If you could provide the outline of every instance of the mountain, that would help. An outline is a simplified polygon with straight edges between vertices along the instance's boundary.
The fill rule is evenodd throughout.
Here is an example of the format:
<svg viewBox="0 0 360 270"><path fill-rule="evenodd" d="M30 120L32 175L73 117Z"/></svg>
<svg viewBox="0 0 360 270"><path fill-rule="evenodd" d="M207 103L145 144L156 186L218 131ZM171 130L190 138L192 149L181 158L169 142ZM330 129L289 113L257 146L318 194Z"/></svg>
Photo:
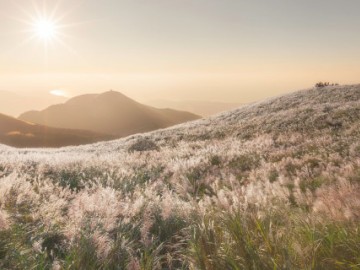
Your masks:
<svg viewBox="0 0 360 270"><path fill-rule="evenodd" d="M22 121L6 115L0 114L0 143L16 147L58 147L93 143L99 141L113 139L114 137L108 135L100 134L88 131L53 128Z"/></svg>
<svg viewBox="0 0 360 270"><path fill-rule="evenodd" d="M145 103L158 108L169 108L186 111L205 117L217 114L226 111L237 108L244 104L238 103L214 102L203 101L191 100L176 101L170 100L152 100Z"/></svg>
<svg viewBox="0 0 360 270"><path fill-rule="evenodd" d="M43 94L40 96L26 96L6 91L0 91L0 107L1 113L15 117L17 117L25 111L30 110L40 110L45 108L53 104L61 103L66 101L66 98L58 96L47 94L48 95Z"/></svg>
<svg viewBox="0 0 360 270"><path fill-rule="evenodd" d="M111 134L120 137L129 135L163 128L200 118L199 116L190 113L168 109L158 109L141 104L133 100L118 92L112 91L99 94L88 94L75 97L62 104L51 106L42 111L32 111L22 114L19 119L49 126L61 128L67 128L89 130L102 133Z"/></svg>
<svg viewBox="0 0 360 270"><path fill-rule="evenodd" d="M43 265L59 269L292 269L358 269L360 258L360 85L350 85L308 89L254 103L211 117L143 134L138 134L116 140L89 145L59 149L23 150L0 147L0 269L35 269Z"/></svg>

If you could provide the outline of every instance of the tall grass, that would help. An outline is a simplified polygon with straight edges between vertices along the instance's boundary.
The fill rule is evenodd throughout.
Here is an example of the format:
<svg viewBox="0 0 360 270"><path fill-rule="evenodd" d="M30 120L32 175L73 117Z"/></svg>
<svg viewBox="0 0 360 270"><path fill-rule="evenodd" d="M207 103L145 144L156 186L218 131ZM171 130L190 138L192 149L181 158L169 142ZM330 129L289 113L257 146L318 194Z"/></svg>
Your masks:
<svg viewBox="0 0 360 270"><path fill-rule="evenodd" d="M247 213L238 213L231 215L224 213L219 216L206 216L194 229L189 256L194 269L360 269L360 238L359 225L355 223L318 222L311 220L304 220L304 215L289 215L281 213L269 213L262 217L258 217Z"/></svg>
<svg viewBox="0 0 360 270"><path fill-rule="evenodd" d="M110 269L282 269L360 269L360 151L360 86L330 87L305 91L247 106L215 117L144 135L137 135L115 141L86 146L57 149L19 150L0 146L0 269Z"/></svg>

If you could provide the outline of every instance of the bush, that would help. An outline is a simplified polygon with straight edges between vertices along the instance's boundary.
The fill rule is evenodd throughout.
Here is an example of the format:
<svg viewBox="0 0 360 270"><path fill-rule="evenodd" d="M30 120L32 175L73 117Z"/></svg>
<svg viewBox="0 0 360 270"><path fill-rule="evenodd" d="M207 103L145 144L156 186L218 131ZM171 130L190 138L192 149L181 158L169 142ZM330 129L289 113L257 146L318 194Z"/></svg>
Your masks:
<svg viewBox="0 0 360 270"><path fill-rule="evenodd" d="M140 138L133 144L128 148L128 152L138 152L159 150L159 148L156 143L149 139L145 138Z"/></svg>
<svg viewBox="0 0 360 270"><path fill-rule="evenodd" d="M322 88L328 86L337 86L340 84L336 83L331 83L331 84L328 82L319 82L315 84L315 87L318 88Z"/></svg>
<svg viewBox="0 0 360 270"><path fill-rule="evenodd" d="M210 158L210 162L212 166L219 166L221 164L221 160L220 156L216 155L215 155Z"/></svg>
<svg viewBox="0 0 360 270"><path fill-rule="evenodd" d="M270 183L273 183L277 181L279 177L279 174L277 170L276 169L272 169L269 174L268 178L269 178Z"/></svg>

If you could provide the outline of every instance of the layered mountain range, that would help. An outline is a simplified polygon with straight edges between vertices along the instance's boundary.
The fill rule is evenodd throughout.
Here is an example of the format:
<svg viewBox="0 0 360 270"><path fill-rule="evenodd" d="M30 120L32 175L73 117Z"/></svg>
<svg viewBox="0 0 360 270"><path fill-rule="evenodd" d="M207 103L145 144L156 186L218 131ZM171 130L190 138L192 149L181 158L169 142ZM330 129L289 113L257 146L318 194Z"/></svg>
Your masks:
<svg viewBox="0 0 360 270"><path fill-rule="evenodd" d="M85 144L117 138L164 128L200 118L199 116L191 113L169 109L159 109L141 104L118 92L113 91L109 91L101 94L88 94L75 97L62 104L53 105L41 111L31 111L21 114L18 119L5 115L1 115L0 120L0 143L18 147L56 147Z"/></svg>

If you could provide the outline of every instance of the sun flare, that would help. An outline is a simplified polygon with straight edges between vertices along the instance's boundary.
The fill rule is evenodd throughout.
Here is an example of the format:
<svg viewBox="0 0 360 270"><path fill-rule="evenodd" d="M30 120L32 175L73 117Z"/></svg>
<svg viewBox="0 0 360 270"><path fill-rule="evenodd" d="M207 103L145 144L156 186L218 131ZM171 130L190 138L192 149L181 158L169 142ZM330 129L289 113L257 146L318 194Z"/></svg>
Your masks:
<svg viewBox="0 0 360 270"><path fill-rule="evenodd" d="M21 31L27 34L27 37L23 40L15 47L12 49L18 49L34 41L37 41L37 46L42 44L44 55L44 64L47 65L51 55L58 51L59 47L65 49L72 54L77 55L77 53L72 46L67 43L67 40L73 38L73 36L67 32L67 29L81 25L88 22L67 22L68 17L75 9L66 10L61 3L62 1L60 0L50 6L49 1L41 0L26 1L28 2L32 2L32 9L27 10L27 9L19 5L15 5L17 8L21 16L16 17L12 17L12 19L25 25L24 29Z"/></svg>
<svg viewBox="0 0 360 270"><path fill-rule="evenodd" d="M49 41L55 38L57 34L57 28L56 24L52 21L48 19L38 19L34 24L34 32L38 38L39 38L44 41Z"/></svg>

